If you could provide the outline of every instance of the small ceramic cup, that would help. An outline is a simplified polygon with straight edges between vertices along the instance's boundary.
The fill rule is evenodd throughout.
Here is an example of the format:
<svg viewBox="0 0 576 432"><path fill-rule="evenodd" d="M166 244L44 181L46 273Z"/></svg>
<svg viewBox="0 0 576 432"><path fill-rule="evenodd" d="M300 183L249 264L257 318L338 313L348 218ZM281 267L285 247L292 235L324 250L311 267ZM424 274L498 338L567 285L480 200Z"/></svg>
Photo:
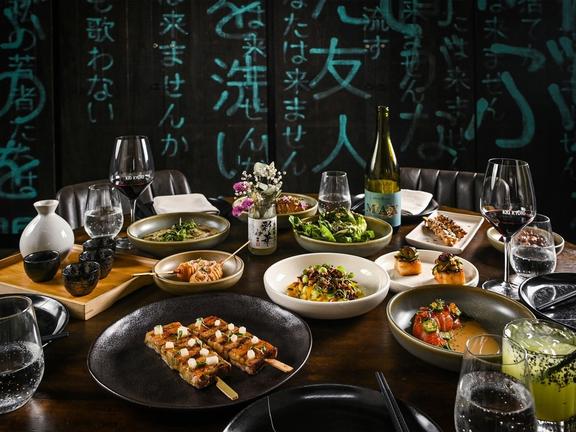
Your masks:
<svg viewBox="0 0 576 432"><path fill-rule="evenodd" d="M25 272L30 279L35 282L46 282L52 280L57 272L60 264L60 255L59 251L53 250L44 250L42 251L34 252L27 255L23 258L23 263Z"/></svg>
<svg viewBox="0 0 576 432"><path fill-rule="evenodd" d="M100 274L100 266L98 262L94 261L87 261L85 262L72 263L66 266L62 272L63 279L66 290L72 295L77 297L90 294L96 286L99 280Z"/></svg>
<svg viewBox="0 0 576 432"><path fill-rule="evenodd" d="M88 240L83 243L83 251L91 251L99 249L104 249L102 248L111 249L115 254L116 243L114 239L109 237L99 237L93 238Z"/></svg>
<svg viewBox="0 0 576 432"><path fill-rule="evenodd" d="M110 249L104 248L93 250L89 250L82 252L79 256L79 261L81 262L94 261L100 263L100 279L104 279L110 272L112 268L114 260L114 252Z"/></svg>

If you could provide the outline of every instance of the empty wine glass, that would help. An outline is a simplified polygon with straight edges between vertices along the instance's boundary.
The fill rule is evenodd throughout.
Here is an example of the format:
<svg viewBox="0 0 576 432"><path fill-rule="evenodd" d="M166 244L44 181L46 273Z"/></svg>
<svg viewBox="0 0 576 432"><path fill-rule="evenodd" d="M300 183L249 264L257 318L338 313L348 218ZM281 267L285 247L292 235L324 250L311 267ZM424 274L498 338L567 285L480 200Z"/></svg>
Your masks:
<svg viewBox="0 0 576 432"><path fill-rule="evenodd" d="M120 198L118 192L111 184L105 183L91 185L88 190L88 194L84 214L84 227L88 235L92 238L106 237L115 238L121 230L124 218Z"/></svg>
<svg viewBox="0 0 576 432"><path fill-rule="evenodd" d="M512 431L536 432L536 422L533 398L530 389L530 378L525 349L515 342L499 335L482 334L468 339L463 357L454 410L454 424L457 432Z"/></svg>
<svg viewBox="0 0 576 432"><path fill-rule="evenodd" d="M341 208L350 209L351 205L351 197L347 177L347 173L342 171L326 171L322 173L319 193L318 206L320 213L324 214L324 213Z"/></svg>
<svg viewBox="0 0 576 432"><path fill-rule="evenodd" d="M148 185L152 182L154 175L154 164L150 146L147 136L122 136L117 138L111 160L109 178L112 184L126 196L130 201L131 218L130 223L135 221L136 200ZM129 239L125 238L120 240L117 245L120 248L131 248Z"/></svg>
<svg viewBox="0 0 576 432"><path fill-rule="evenodd" d="M536 202L530 169L528 163L513 159L490 159L485 174L480 201L480 208L483 215L496 229L502 235L504 242L504 280L488 280L483 284L483 288L503 294L513 298L518 298L517 289L513 288L509 281L509 269L508 262L510 241L513 235L533 220L536 214Z"/></svg>
<svg viewBox="0 0 576 432"><path fill-rule="evenodd" d="M537 214L532 222L527 225L512 237L510 248L511 254L511 264L520 283L524 279L553 272L556 266L556 255L554 237L550 220L547 216L541 214Z"/></svg>
<svg viewBox="0 0 576 432"><path fill-rule="evenodd" d="M22 296L8 296L0 299L0 414L16 410L28 402L32 397L40 383L44 372L44 360L41 339L33 306L30 298Z"/></svg>

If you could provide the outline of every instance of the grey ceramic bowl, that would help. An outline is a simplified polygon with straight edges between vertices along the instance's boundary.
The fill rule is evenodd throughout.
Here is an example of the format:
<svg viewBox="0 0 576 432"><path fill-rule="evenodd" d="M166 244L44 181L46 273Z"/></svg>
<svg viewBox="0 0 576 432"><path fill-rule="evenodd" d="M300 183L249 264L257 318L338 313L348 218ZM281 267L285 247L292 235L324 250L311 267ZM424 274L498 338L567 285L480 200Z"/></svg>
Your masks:
<svg viewBox="0 0 576 432"><path fill-rule="evenodd" d="M223 278L216 281L209 282L193 283L179 280L175 275L162 276L154 275L153 278L158 287L172 294L181 295L186 295L200 292L221 290L229 288L235 285L240 279L243 273L244 267L244 262L240 257L235 256L223 264ZM159 261L154 268L155 273L160 274L175 270L180 263L200 258L209 260L222 261L229 257L231 254L223 251L209 250L200 250L181 253L169 256Z"/></svg>
<svg viewBox="0 0 576 432"><path fill-rule="evenodd" d="M403 348L424 361L444 369L459 371L463 354L447 350L430 345L411 335L410 331L412 318L420 306L426 306L439 297L447 302L453 302L466 314L483 326L487 333L496 334L502 334L504 326L509 322L518 318L533 318L534 316L529 309L517 302L504 296L480 288L455 285L428 285L399 293L388 302L386 312L391 331L393 335Z"/></svg>
<svg viewBox="0 0 576 432"><path fill-rule="evenodd" d="M504 250L504 243L500 240L501 236L498 232L494 227L490 227L487 231L487 237L492 246L498 250L498 251L503 252ZM565 241L563 237L559 234L554 232L553 234L554 238L555 246L555 250L557 255L561 253L564 249Z"/></svg>
<svg viewBox="0 0 576 432"><path fill-rule="evenodd" d="M289 216L293 215L301 218L305 218L313 216L317 213L318 205L317 200L309 196L300 194L292 193L283 193L280 195L288 195L296 197L309 204L309 208L305 210L297 212L280 214L279 212L277 215L277 225L279 229L285 229L290 228L290 224L288 220ZM248 215L245 211L238 216L239 220L246 223L248 219ZM238 198L235 202L239 201Z"/></svg>
<svg viewBox="0 0 576 432"><path fill-rule="evenodd" d="M299 245L308 251L313 252L324 252L343 253L365 257L366 256L374 255L390 243L392 236L392 229L391 225L384 221L379 219L365 216L367 227L375 232L375 239L364 242L354 243L338 243L321 240L317 240L294 232L295 238ZM303 219L303 222L318 220L319 215Z"/></svg>
<svg viewBox="0 0 576 432"><path fill-rule="evenodd" d="M164 257L186 251L210 248L224 241L229 234L230 224L228 220L221 216L205 213L183 212L177 213L169 213L152 216L137 221L130 225L127 230L127 234L130 240L136 247L157 257ZM184 221L194 220L199 225L206 226L215 229L217 233L204 238L179 241L158 241L144 240L143 237L158 230L170 227L180 221Z"/></svg>

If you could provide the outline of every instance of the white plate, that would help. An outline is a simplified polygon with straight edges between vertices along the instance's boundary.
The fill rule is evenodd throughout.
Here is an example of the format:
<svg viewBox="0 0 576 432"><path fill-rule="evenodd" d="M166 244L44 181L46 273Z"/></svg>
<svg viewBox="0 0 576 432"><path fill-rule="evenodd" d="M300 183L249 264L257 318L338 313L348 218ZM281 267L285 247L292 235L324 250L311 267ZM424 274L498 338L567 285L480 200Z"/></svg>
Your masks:
<svg viewBox="0 0 576 432"><path fill-rule="evenodd" d="M405 291L420 286L438 284L432 273L432 269L435 261L441 253L437 251L427 250L418 250L422 264L422 271L419 275L401 276L394 268L396 251L381 256L374 261L385 270L386 270L390 278L390 289L395 292ZM470 286L477 286L479 279L479 273L476 267L468 261L459 257L463 264L465 276L465 285Z"/></svg>
<svg viewBox="0 0 576 432"><path fill-rule="evenodd" d="M447 246L439 238L435 236L433 232L424 227L424 220L416 228L406 235L406 241L414 246L458 254L462 253L474 236L485 219L481 216L456 213L442 211L436 211L428 217L433 218L440 214L444 215L450 218L468 233L452 246Z"/></svg>

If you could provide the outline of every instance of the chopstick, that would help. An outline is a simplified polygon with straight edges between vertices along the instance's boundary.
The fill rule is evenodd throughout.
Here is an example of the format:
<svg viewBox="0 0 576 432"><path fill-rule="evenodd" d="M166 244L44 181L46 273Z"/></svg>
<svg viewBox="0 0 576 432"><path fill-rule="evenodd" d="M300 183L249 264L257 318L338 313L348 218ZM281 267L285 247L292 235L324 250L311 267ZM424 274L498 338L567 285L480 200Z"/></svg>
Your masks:
<svg viewBox="0 0 576 432"><path fill-rule="evenodd" d="M56 334L43 336L41 337L41 341L43 344L48 342L62 338L69 336L69 332L65 331L67 332L61 332Z"/></svg>
<svg viewBox="0 0 576 432"><path fill-rule="evenodd" d="M555 299L544 303L535 308L539 311L543 311L550 308L554 306L556 306L569 300L575 297L576 297L576 290L574 290Z"/></svg>
<svg viewBox="0 0 576 432"><path fill-rule="evenodd" d="M385 401L387 407L390 413L390 416L394 425L395 432L410 432L410 431L401 411L391 390L387 382L383 373L378 370L375 375L378 382Z"/></svg>

